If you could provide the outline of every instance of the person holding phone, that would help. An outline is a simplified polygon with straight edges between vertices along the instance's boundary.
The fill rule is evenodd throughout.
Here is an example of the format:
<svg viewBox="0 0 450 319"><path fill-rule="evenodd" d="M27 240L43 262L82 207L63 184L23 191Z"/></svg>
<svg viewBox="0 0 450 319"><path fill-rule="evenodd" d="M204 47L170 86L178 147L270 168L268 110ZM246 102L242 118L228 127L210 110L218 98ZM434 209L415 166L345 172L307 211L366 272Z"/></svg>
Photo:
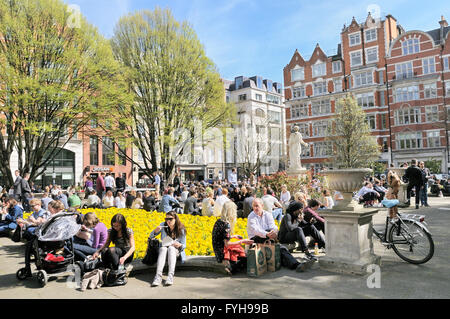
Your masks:
<svg viewBox="0 0 450 319"><path fill-rule="evenodd" d="M263 201L259 198L255 198L252 204L253 211L249 214L247 224L247 232L250 239L257 243L263 243L267 240L276 240L278 235L278 229L274 221L272 213L263 210Z"/></svg>
<svg viewBox="0 0 450 319"><path fill-rule="evenodd" d="M150 238L154 238L161 233L161 239L163 243L159 250L156 273L152 285L152 287L160 286L162 282L162 275L167 256L168 270L168 275L164 285L169 286L173 285L176 262L177 258L180 257L183 264L186 259L185 249L186 247L186 230L175 211L166 212L165 222L162 223L151 232Z"/></svg>
<svg viewBox="0 0 450 319"><path fill-rule="evenodd" d="M217 220L212 231L212 243L216 259L219 263L223 263L225 267L225 271L230 275L236 272L237 270L246 266L246 254L241 244L247 244L251 245L254 241L247 239L243 239L243 237L238 235L231 235L234 233L234 229L237 219L237 206L234 202L230 201L223 205L220 219ZM231 239L238 239L238 241L231 242Z"/></svg>

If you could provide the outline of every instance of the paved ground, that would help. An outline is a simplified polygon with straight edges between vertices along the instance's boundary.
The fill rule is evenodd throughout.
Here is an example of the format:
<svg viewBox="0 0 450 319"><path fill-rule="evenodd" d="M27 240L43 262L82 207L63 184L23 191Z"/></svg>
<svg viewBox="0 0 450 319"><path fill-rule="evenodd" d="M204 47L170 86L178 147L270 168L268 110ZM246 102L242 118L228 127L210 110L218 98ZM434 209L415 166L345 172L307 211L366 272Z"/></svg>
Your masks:
<svg viewBox="0 0 450 319"><path fill-rule="evenodd" d="M136 299L159 298L191 299L232 298L246 299L285 298L414 298L426 299L431 298L450 298L450 289L447 282L450 277L450 198L430 198L431 208L418 210L425 215L435 243L435 255L427 264L417 266L406 263L399 258L390 250L385 250L379 243L375 241L375 252L382 257L380 288L368 288L367 282L372 280L370 276L354 276L337 274L324 271L317 267L304 273L297 273L284 268L276 273L269 273L259 278L248 278L244 273L230 278L219 274L200 271L180 271L176 273L174 286L153 288L149 287L155 273L138 274L134 277L130 277L127 286L121 287L103 288L82 292L68 287L64 278L50 281L45 288L40 288L35 277L19 283L15 276L16 271L23 266L23 244L17 244L6 238L0 238L0 299L24 298L41 299L71 299L75 298L100 299L116 299L129 298ZM383 224L386 211L379 211L374 220L376 224Z"/></svg>

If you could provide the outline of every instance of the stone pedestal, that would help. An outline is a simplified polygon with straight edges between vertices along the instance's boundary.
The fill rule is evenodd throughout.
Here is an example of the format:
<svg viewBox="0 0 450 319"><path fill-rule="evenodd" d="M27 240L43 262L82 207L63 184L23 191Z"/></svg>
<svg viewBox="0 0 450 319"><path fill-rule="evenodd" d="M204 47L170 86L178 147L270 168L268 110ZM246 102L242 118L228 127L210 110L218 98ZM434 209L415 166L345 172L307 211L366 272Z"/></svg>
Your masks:
<svg viewBox="0 0 450 319"><path fill-rule="evenodd" d="M288 176L292 176L299 177L299 178L304 175L308 172L308 170L303 168L299 168L293 169L294 168L289 168L286 172Z"/></svg>
<svg viewBox="0 0 450 319"><path fill-rule="evenodd" d="M367 274L367 267L372 264L380 264L380 257L375 255L373 251L372 230L372 216L378 212L378 210L370 209L362 209L353 211L341 211L329 210L321 211L320 214L325 218L326 222L325 228L326 232L326 256L319 259L320 268L326 270L334 272L350 274L363 275Z"/></svg>

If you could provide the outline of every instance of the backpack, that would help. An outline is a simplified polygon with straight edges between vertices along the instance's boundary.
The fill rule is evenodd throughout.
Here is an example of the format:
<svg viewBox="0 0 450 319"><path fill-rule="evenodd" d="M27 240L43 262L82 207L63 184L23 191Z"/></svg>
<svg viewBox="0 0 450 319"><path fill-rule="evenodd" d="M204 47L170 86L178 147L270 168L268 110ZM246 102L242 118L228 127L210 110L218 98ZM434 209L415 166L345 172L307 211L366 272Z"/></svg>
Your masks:
<svg viewBox="0 0 450 319"><path fill-rule="evenodd" d="M157 262L159 251L160 246L161 248L161 244L158 239L152 238L154 239L149 239L148 244L147 250L145 256L142 260L142 264L143 263L147 265L152 265Z"/></svg>
<svg viewBox="0 0 450 319"><path fill-rule="evenodd" d="M127 284L127 282L126 269L122 269L114 270L106 269L103 273L102 277L104 286L112 287L113 286L122 286Z"/></svg>

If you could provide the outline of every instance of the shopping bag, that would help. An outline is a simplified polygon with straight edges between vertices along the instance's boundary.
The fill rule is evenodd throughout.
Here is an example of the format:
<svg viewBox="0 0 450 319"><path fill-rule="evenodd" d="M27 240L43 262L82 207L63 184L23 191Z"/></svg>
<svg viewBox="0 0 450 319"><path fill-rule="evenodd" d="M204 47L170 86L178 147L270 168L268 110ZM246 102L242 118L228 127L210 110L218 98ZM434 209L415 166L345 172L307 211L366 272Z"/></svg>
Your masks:
<svg viewBox="0 0 450 319"><path fill-rule="evenodd" d="M267 270L267 266L265 252L264 248L257 244L252 244L247 252L247 275L251 277L257 277L263 275Z"/></svg>
<svg viewBox="0 0 450 319"><path fill-rule="evenodd" d="M264 248L266 257L267 269L267 271L273 272L277 271L281 269L281 261L280 244L267 240L264 244L260 244L260 246Z"/></svg>

